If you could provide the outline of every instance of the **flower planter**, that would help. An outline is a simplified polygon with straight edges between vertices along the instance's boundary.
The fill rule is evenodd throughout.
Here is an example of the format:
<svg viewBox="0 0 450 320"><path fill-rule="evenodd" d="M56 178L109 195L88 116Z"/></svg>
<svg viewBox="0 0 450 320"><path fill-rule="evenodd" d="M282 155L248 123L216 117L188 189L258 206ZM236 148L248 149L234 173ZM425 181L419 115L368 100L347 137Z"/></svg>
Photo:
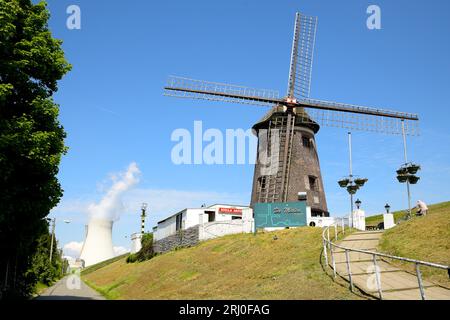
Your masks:
<svg viewBox="0 0 450 320"><path fill-rule="evenodd" d="M400 169L396 171L398 175L404 175L408 173L408 172L407 168L404 167L400 168Z"/></svg>
<svg viewBox="0 0 450 320"><path fill-rule="evenodd" d="M407 169L408 173L413 174L413 175L417 173L420 169L420 166L418 165L412 164L407 167Z"/></svg>
<svg viewBox="0 0 450 320"><path fill-rule="evenodd" d="M361 187L369 180L367 179L363 178L365 179L355 179L355 184L360 187Z"/></svg>
<svg viewBox="0 0 450 320"><path fill-rule="evenodd" d="M408 180L408 176L403 174L404 175L398 175L397 178L400 183L404 183Z"/></svg>
<svg viewBox="0 0 450 320"><path fill-rule="evenodd" d="M359 188L359 186L355 185L351 185L353 186L348 186L347 189L348 193L352 195L356 194L356 192Z"/></svg>
<svg viewBox="0 0 450 320"><path fill-rule="evenodd" d="M346 187L347 187L347 186L350 181L349 179L344 179L339 181L338 182L339 186L343 188Z"/></svg>
<svg viewBox="0 0 450 320"><path fill-rule="evenodd" d="M416 184L419 180L421 178L413 175L411 177L410 175L408 179L410 184Z"/></svg>

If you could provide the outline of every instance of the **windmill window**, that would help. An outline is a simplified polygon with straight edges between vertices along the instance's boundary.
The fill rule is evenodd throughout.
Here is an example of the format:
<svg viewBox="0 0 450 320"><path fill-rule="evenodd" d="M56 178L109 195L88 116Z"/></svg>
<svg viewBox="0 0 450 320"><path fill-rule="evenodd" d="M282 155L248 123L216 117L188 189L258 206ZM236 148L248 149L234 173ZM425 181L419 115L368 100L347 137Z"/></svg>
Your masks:
<svg viewBox="0 0 450 320"><path fill-rule="evenodd" d="M303 146L307 148L311 148L311 140L307 137L302 137L302 142Z"/></svg>
<svg viewBox="0 0 450 320"><path fill-rule="evenodd" d="M309 180L310 190L313 191L318 191L318 188L317 177L311 176L309 176Z"/></svg>
<svg viewBox="0 0 450 320"><path fill-rule="evenodd" d="M261 189L265 189L266 187L266 177L264 176L265 177L260 177L259 179L260 187Z"/></svg>

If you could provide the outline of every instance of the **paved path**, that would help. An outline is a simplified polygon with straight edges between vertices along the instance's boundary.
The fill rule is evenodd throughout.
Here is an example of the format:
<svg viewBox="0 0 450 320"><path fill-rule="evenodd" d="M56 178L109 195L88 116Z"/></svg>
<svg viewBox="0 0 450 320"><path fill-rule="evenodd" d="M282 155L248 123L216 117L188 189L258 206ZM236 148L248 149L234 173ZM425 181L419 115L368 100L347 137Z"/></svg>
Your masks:
<svg viewBox="0 0 450 320"><path fill-rule="evenodd" d="M390 300L416 300L421 299L417 277L382 260L378 256L377 264L380 269L381 284L383 299ZM354 252L349 252L351 272L354 285L365 292L379 298L376 279L374 271L373 255ZM382 235L382 231L353 232L338 244L344 247L358 249L376 251L376 248ZM450 300L450 290L439 286L427 281L423 281L425 292L425 296L427 300ZM334 254L337 274L348 280L348 275L345 250L335 248ZM331 265L331 259L329 261Z"/></svg>
<svg viewBox="0 0 450 320"><path fill-rule="evenodd" d="M36 300L104 300L105 298L94 290L88 286L79 278L75 278L75 276L71 276L62 279L55 284L44 291L41 295L36 298Z"/></svg>

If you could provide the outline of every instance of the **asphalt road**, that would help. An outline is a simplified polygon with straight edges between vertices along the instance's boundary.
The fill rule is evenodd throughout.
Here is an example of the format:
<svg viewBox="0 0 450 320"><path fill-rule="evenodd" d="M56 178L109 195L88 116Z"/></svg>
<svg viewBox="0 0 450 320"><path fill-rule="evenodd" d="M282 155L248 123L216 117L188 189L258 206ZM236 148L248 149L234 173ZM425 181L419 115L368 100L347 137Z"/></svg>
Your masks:
<svg viewBox="0 0 450 320"><path fill-rule="evenodd" d="M75 275L71 275L64 278L59 281L52 286L47 289L39 296L34 299L38 300L105 300L105 298L97 292L85 284L79 277Z"/></svg>

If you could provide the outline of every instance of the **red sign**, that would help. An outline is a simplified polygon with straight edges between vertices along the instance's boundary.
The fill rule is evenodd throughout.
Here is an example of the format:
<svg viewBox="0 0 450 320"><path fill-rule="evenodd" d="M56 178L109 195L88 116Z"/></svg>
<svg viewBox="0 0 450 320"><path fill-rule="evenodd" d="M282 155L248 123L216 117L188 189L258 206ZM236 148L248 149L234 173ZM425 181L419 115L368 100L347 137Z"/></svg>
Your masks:
<svg viewBox="0 0 450 320"><path fill-rule="evenodd" d="M241 215L242 213L242 209L234 208L219 208L219 212L229 214L237 214Z"/></svg>

